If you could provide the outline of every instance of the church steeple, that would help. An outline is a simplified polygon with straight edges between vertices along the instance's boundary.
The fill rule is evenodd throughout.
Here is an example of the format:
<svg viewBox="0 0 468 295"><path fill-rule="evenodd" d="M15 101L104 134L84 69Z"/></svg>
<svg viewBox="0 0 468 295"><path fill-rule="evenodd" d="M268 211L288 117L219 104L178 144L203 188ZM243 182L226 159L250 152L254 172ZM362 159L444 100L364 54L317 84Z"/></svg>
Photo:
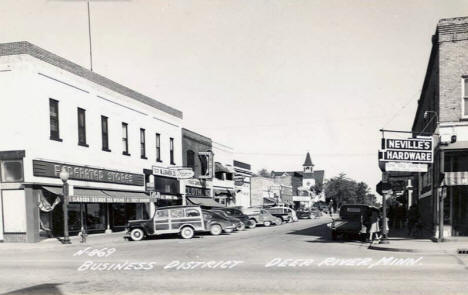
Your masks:
<svg viewBox="0 0 468 295"><path fill-rule="evenodd" d="M314 164L312 162L311 157L309 152L307 152L306 158L304 163L303 166L303 171L306 173L311 173L313 172L313 168Z"/></svg>

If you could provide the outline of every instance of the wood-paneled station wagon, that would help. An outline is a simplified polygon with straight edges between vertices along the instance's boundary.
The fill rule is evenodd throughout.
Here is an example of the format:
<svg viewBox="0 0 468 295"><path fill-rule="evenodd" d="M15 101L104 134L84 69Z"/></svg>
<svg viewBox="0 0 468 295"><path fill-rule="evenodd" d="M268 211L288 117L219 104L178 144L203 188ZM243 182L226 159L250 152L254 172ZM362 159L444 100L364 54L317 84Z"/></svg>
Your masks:
<svg viewBox="0 0 468 295"><path fill-rule="evenodd" d="M186 239L190 239L194 236L196 232L201 232L206 231L204 223L202 211L199 206L171 206L158 208L152 218L148 220L133 220L129 221L125 238L135 241L140 241L146 237L167 234L179 233L182 238Z"/></svg>

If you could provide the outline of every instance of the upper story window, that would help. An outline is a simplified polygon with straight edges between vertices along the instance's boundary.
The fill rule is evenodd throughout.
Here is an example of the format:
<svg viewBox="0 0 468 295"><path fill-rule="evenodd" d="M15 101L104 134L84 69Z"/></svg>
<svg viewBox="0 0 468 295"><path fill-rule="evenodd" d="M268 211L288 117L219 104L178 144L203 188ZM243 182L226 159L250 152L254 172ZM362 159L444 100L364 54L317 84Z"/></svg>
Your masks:
<svg viewBox="0 0 468 295"><path fill-rule="evenodd" d="M50 139L55 140L61 141L59 134L59 116L58 101L53 99L49 99L49 103L50 123Z"/></svg>
<svg viewBox="0 0 468 295"><path fill-rule="evenodd" d="M108 118L105 116L101 116L101 126L102 144L102 150L106 151L110 151L109 147L109 143L108 124Z"/></svg>
<svg viewBox="0 0 468 295"><path fill-rule="evenodd" d="M145 129L141 128L140 131L140 144L141 158L143 159L147 159L146 156L146 146L145 133Z"/></svg>
<svg viewBox="0 0 468 295"><path fill-rule="evenodd" d="M175 165L174 156L174 138L170 138L170 164Z"/></svg>
<svg viewBox="0 0 468 295"><path fill-rule="evenodd" d="M463 79L463 107L464 105L463 111L463 115L464 117L468 117L468 77L467 77Z"/></svg>
<svg viewBox="0 0 468 295"><path fill-rule="evenodd" d="M22 159L20 160L6 160L0 161L0 170L1 180L0 182L21 182L24 180L23 173L23 161Z"/></svg>
<svg viewBox="0 0 468 295"><path fill-rule="evenodd" d="M195 155L194 151L190 150L188 150L186 154L187 156L187 167L189 167L193 169L194 171L195 169Z"/></svg>
<svg viewBox="0 0 468 295"><path fill-rule="evenodd" d="M122 154L125 155L131 155L129 154L128 139L128 124L123 122L122 125Z"/></svg>
<svg viewBox="0 0 468 295"><path fill-rule="evenodd" d="M161 157L161 137L159 133L156 133L156 159L158 162L162 162Z"/></svg>
<svg viewBox="0 0 468 295"><path fill-rule="evenodd" d="M88 146L86 142L86 119L85 112L86 112L84 109L78 108L78 144L84 146Z"/></svg>

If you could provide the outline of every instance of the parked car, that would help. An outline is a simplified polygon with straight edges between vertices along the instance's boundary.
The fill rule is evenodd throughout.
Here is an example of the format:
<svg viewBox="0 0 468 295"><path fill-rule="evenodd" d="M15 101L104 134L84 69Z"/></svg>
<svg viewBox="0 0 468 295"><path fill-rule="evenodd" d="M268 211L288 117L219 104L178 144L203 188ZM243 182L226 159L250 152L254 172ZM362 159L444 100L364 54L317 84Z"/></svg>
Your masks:
<svg viewBox="0 0 468 295"><path fill-rule="evenodd" d="M237 229L241 230L245 229L245 227L253 228L257 225L253 223L252 223L247 215L243 214L241 210L236 208L218 208L210 210L215 212L219 211L223 211L224 212L229 216L239 219L243 224L243 228L239 228Z"/></svg>
<svg viewBox="0 0 468 295"><path fill-rule="evenodd" d="M245 208L241 211L248 216L249 216L251 222L257 224L262 224L267 227L273 224L277 225L282 223L282 222L281 218L276 217L266 210L261 208Z"/></svg>
<svg viewBox="0 0 468 295"><path fill-rule="evenodd" d="M205 225L205 229L208 231L213 235L219 235L223 232L228 233L232 233L236 226L236 223L232 220L228 219L228 218L217 213L206 210L202 210L203 217Z"/></svg>
<svg viewBox="0 0 468 295"><path fill-rule="evenodd" d="M127 225L125 238L135 241L140 241L146 237L166 234L179 233L182 238L189 239L193 237L195 233L205 231L205 223L203 218L202 209L198 206L172 206L168 207L164 207L156 210L152 218L147 220L130 220Z"/></svg>
<svg viewBox="0 0 468 295"><path fill-rule="evenodd" d="M331 236L332 240L336 240L340 236L351 237L360 235L363 228L363 220L367 213L371 209L368 205L350 204L343 204L340 209L339 214L339 218L333 220L329 226L331 229Z"/></svg>
<svg viewBox="0 0 468 295"><path fill-rule="evenodd" d="M292 211L285 207L271 207L273 208L268 208L267 211L271 213L274 216L282 219L283 222L293 222L293 220Z"/></svg>
<svg viewBox="0 0 468 295"><path fill-rule="evenodd" d="M315 216L311 209L307 208L300 208L297 210L297 214L298 218L302 218L311 219L315 217Z"/></svg>
<svg viewBox="0 0 468 295"><path fill-rule="evenodd" d="M235 228L234 227L234 231L243 230L245 229L245 225L240 219L233 217L229 215L225 212L221 210L216 211L215 209L210 209L212 210L207 210L209 211L217 214L227 219L234 224Z"/></svg>

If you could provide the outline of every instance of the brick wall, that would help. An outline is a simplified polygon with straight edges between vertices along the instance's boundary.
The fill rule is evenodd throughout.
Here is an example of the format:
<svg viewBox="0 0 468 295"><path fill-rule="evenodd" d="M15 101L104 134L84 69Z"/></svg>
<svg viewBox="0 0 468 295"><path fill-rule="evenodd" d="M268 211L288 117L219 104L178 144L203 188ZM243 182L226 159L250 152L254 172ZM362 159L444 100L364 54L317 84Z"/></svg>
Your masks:
<svg viewBox="0 0 468 295"><path fill-rule="evenodd" d="M183 166L187 168L187 151L192 150L195 154L195 166L194 170L195 174L194 179L201 175L201 163L197 153L202 152L206 152L212 149L212 143L211 139L207 137L194 132L184 128L182 130L182 152Z"/></svg>

